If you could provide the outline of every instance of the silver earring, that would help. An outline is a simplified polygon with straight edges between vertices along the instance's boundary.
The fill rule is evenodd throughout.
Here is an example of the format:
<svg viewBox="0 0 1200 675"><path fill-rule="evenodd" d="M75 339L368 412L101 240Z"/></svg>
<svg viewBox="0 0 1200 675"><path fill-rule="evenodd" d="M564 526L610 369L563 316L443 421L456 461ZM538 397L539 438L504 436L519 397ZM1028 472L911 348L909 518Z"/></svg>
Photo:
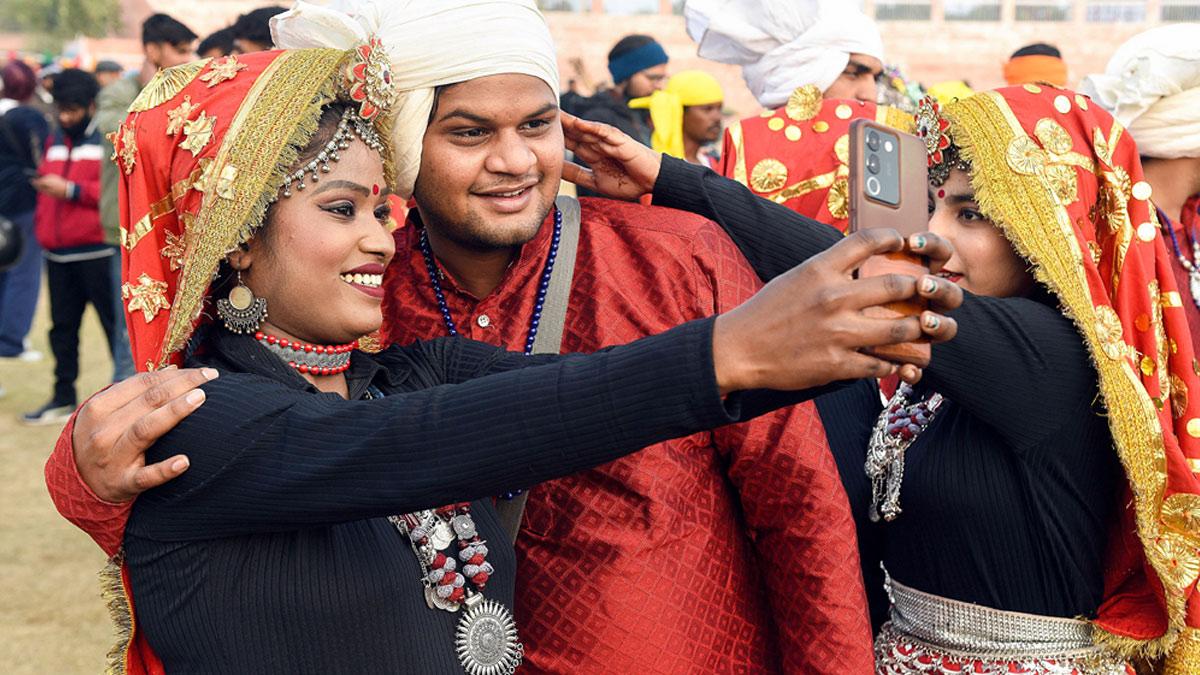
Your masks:
<svg viewBox="0 0 1200 675"><path fill-rule="evenodd" d="M240 334L246 334L256 331L261 324L267 317L266 300L255 296L251 290L242 283L241 270L237 270L237 284L230 292L227 298L218 300L216 304L217 312L225 326L232 332Z"/></svg>

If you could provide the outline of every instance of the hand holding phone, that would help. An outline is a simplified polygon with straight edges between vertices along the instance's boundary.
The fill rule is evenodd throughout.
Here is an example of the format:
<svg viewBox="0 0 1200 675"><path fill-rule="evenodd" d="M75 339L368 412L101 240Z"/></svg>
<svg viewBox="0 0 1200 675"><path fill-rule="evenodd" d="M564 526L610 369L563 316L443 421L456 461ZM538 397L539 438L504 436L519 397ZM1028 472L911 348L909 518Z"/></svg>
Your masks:
<svg viewBox="0 0 1200 675"><path fill-rule="evenodd" d="M849 231L873 228L892 228L905 237L928 229L927 161L923 142L918 138L865 119L859 119L850 124ZM928 262L924 257L903 252L871 257L858 271L859 277L899 274L920 278L930 272ZM930 358L930 344L922 342L877 348L871 352L887 360L927 365ZM863 310L867 315L888 318L918 315L928 308L928 303L916 299Z"/></svg>

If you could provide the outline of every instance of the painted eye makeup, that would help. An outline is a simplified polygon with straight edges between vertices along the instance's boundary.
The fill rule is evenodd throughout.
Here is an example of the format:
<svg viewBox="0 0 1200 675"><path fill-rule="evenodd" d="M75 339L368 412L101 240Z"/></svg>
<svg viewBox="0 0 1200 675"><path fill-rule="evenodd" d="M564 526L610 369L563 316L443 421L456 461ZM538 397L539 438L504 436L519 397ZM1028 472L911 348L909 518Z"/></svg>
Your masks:
<svg viewBox="0 0 1200 675"><path fill-rule="evenodd" d="M346 201L340 201L331 204L321 205L318 207L323 211L347 218L352 218L356 212L353 203Z"/></svg>

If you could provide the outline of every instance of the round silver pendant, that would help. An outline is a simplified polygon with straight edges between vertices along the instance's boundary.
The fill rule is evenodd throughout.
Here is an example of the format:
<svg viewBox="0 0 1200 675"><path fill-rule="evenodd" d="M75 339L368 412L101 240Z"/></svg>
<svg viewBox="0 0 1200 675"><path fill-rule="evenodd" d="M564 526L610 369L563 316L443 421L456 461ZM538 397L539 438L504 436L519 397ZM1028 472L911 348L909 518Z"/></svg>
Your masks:
<svg viewBox="0 0 1200 675"><path fill-rule="evenodd" d="M451 521L451 525L458 538L464 540L470 539L476 535L476 528L472 518L466 515L457 515Z"/></svg>
<svg viewBox="0 0 1200 675"><path fill-rule="evenodd" d="M512 675L523 660L523 646L519 640L516 625L511 613L505 606L493 600L485 599L466 609L458 624L456 635L456 650L461 664L468 675Z"/></svg>

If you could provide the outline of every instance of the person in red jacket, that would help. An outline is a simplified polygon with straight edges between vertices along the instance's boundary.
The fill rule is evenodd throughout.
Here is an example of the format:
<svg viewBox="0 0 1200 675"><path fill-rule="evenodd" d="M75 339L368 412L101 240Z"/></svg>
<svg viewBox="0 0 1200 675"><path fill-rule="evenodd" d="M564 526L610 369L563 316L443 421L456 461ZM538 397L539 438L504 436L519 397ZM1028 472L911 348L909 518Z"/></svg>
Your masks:
<svg viewBox="0 0 1200 675"><path fill-rule="evenodd" d="M100 165L103 153L99 134L91 126L99 86L93 74L77 69L67 69L55 77L53 92L57 119L61 128L50 137L34 186L38 193L35 227L36 238L44 249L52 322L49 339L55 362L55 386L50 400L38 409L22 416L26 424L52 424L65 421L76 405L75 381L78 374L79 331L84 312L89 302L95 307L111 346L119 310L114 291L111 267L117 248L105 243L99 215Z"/></svg>

